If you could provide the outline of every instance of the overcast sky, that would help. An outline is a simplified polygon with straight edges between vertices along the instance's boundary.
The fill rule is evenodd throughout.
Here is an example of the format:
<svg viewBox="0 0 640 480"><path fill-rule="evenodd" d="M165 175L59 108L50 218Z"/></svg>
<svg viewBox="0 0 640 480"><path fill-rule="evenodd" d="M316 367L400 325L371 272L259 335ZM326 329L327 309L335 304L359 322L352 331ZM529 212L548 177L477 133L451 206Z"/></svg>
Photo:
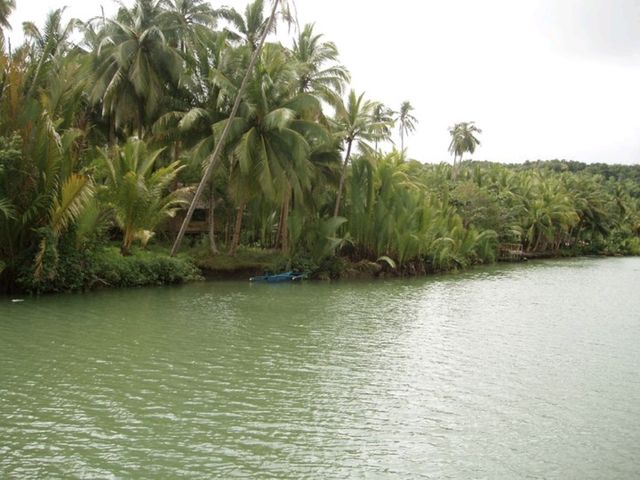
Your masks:
<svg viewBox="0 0 640 480"><path fill-rule="evenodd" d="M587 162L640 163L640 0L412 0L350 0L296 0L299 23L316 22L316 31L337 44L343 64L351 70L355 90L396 109L404 99L412 102L419 123L416 132L406 140L410 156L424 162L451 161L447 151L449 140L448 127L459 121L474 121L484 131L480 136L482 143L473 158L505 162L558 158L572 159ZM42 24L47 10L66 5L68 15L85 20L100 13L99 4L103 5L107 14L115 11L117 5L110 0L99 2L83 0L17 0L17 9L11 17L14 43L21 41L21 23L26 19ZM214 1L214 8L224 4L243 10L245 0Z"/></svg>

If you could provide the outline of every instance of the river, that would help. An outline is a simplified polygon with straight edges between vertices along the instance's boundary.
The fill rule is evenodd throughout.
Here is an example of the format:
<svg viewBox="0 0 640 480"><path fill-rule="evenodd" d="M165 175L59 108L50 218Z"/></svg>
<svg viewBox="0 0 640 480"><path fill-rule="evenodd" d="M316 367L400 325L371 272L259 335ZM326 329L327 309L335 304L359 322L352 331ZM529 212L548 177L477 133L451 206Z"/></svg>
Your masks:
<svg viewBox="0 0 640 480"><path fill-rule="evenodd" d="M205 282L188 285L25 298L22 303L0 296L0 478L28 478L491 478L623 479L640 477L640 259L632 258L558 260L499 266L420 279L251 286L248 282Z"/></svg>

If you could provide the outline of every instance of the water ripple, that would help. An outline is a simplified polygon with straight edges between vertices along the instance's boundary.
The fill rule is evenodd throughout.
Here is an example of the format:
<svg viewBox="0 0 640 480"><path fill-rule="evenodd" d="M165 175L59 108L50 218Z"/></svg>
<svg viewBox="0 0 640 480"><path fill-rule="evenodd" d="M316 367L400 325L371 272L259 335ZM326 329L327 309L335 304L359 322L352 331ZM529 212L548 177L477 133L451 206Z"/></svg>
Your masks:
<svg viewBox="0 0 640 480"><path fill-rule="evenodd" d="M0 299L0 478L230 478L632 478L640 476L640 298L636 293L640 272L640 259L577 260L493 268L418 280L270 286L251 286L245 283L206 283L173 288L97 292L93 294L28 298L18 305Z"/></svg>

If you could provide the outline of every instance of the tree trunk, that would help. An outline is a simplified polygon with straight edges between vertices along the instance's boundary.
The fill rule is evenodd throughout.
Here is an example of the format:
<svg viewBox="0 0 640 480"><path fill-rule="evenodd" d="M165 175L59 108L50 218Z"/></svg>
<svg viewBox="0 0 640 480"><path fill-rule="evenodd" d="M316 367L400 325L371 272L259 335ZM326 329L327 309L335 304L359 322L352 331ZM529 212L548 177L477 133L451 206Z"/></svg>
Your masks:
<svg viewBox="0 0 640 480"><path fill-rule="evenodd" d="M334 218L338 216L340 208L342 193L344 186L347 168L352 146L353 140L351 138L348 142L347 150L342 170L339 184L334 212Z"/></svg>
<svg viewBox="0 0 640 480"><path fill-rule="evenodd" d="M283 219L282 210L280 217L279 215L277 230L276 229L275 240L273 246L276 249L281 247L282 231L283 225L282 223Z"/></svg>
<svg viewBox="0 0 640 480"><path fill-rule="evenodd" d="M454 153L454 162L452 172L452 179L455 181L457 178L458 170L460 163L460 161L456 162L457 158L458 158L457 154Z"/></svg>
<svg viewBox="0 0 640 480"><path fill-rule="evenodd" d="M181 153L181 143L179 140L174 143L174 161L179 161Z"/></svg>
<svg viewBox="0 0 640 480"><path fill-rule="evenodd" d="M113 114L110 113L108 117L109 131L109 144L111 147L115 146L117 142L116 139L116 132L115 119L113 118Z"/></svg>
<svg viewBox="0 0 640 480"><path fill-rule="evenodd" d="M289 249L289 241L288 220L289 212L291 197L291 187L287 187L287 194L284 202L283 203L281 215L281 222L282 226L281 231L281 242L282 252L286 254Z"/></svg>
<svg viewBox="0 0 640 480"><path fill-rule="evenodd" d="M141 100L138 106L138 137L141 141L143 139L144 129L143 131L144 115L144 106Z"/></svg>
<svg viewBox="0 0 640 480"><path fill-rule="evenodd" d="M241 229L242 225L242 221L246 204L247 203L242 202L240 206L237 214L231 246L229 252L229 256L235 256L238 247L240 242Z"/></svg>
<svg viewBox="0 0 640 480"><path fill-rule="evenodd" d="M536 240L533 247L533 251L535 252L539 251L540 246L542 238L542 233L537 231Z"/></svg>
<svg viewBox="0 0 640 480"><path fill-rule="evenodd" d="M174 161L177 162L179 161L181 153L181 144L180 140L176 140L174 143L173 154ZM179 179L176 175L171 183L170 189L173 190L177 190L179 187Z"/></svg>
<svg viewBox="0 0 640 480"><path fill-rule="evenodd" d="M222 133L206 168L184 220L171 251L171 256L175 256L180 246L182 239L193 214L197 202L202 192L221 153L231 125L236 115L249 80L257 61L260 52L268 34L271 30L280 0L275 0L271 13L266 26L260 39L257 48L253 52L248 66L236 96L233 106Z"/></svg>
<svg viewBox="0 0 640 480"><path fill-rule="evenodd" d="M123 233L123 242L121 246L121 255L126 256L130 255L130 249L134 239L134 234L133 232L129 230L125 230Z"/></svg>
<svg viewBox="0 0 640 480"><path fill-rule="evenodd" d="M219 252L215 240L215 210L216 202L214 193L214 189L213 184L211 187L209 201L208 231L209 241L209 247L211 255L216 255L220 253Z"/></svg>
<svg viewBox="0 0 640 480"><path fill-rule="evenodd" d="M225 247L229 245L229 216L227 215L224 226L224 241L223 243Z"/></svg>

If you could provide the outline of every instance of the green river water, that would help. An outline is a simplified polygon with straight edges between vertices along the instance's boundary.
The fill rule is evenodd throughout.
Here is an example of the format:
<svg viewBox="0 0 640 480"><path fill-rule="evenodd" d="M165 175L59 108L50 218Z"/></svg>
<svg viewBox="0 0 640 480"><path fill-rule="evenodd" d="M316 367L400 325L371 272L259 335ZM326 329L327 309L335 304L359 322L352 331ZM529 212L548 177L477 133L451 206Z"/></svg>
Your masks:
<svg viewBox="0 0 640 480"><path fill-rule="evenodd" d="M204 282L185 286L111 291L23 299L20 303L0 296L0 478L337 478L481 478L640 479L640 258L614 259L578 259L502 266L422 279L342 283L251 285L247 282Z"/></svg>

